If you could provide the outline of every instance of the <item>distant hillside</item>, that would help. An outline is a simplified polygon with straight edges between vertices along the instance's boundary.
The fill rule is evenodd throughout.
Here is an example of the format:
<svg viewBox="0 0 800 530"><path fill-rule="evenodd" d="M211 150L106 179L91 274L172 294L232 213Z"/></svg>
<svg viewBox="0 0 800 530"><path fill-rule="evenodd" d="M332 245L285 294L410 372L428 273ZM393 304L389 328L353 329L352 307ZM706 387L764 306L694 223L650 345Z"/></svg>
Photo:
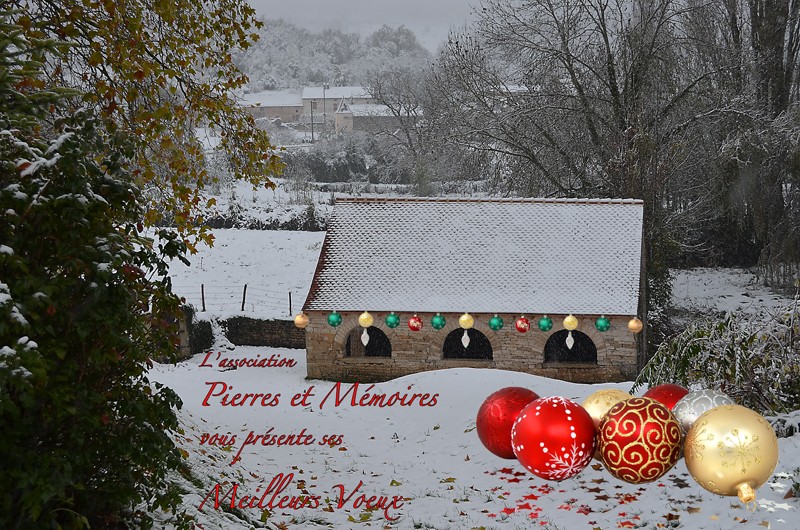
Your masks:
<svg viewBox="0 0 800 530"><path fill-rule="evenodd" d="M328 82L332 85L356 85L367 84L371 76L389 66L424 66L430 62L430 54L420 43L414 33L403 25L393 28L385 25L364 39L359 34L330 29L315 33L282 20L267 20L261 30L259 42L236 59L239 66L250 78L249 91L254 92L317 85Z"/></svg>

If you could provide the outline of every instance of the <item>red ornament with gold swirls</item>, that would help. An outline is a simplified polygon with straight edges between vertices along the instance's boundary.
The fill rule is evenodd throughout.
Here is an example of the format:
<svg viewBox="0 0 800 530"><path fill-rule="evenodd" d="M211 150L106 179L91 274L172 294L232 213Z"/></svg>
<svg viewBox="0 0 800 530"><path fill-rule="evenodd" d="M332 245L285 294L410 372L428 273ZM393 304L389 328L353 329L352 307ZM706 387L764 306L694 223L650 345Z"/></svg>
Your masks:
<svg viewBox="0 0 800 530"><path fill-rule="evenodd" d="M511 443L511 429L521 410L530 403L540 397L534 391L521 387L506 387L495 392L486 398L478 411L476 423L476 429L480 440L489 451L502 458L511 459L516 459Z"/></svg>
<svg viewBox="0 0 800 530"><path fill-rule="evenodd" d="M658 479L670 470L679 459L681 447L682 432L679 423L668 408L658 401L645 397L636 397L618 403L611 408L600 423L598 434L599 452L606 467L612 475L623 481L636 484L650 482Z"/></svg>
<svg viewBox="0 0 800 530"><path fill-rule="evenodd" d="M680 399L681 399L689 393L687 389L679 385L673 384L662 384L648 389L643 396L653 399L663 404L671 411Z"/></svg>

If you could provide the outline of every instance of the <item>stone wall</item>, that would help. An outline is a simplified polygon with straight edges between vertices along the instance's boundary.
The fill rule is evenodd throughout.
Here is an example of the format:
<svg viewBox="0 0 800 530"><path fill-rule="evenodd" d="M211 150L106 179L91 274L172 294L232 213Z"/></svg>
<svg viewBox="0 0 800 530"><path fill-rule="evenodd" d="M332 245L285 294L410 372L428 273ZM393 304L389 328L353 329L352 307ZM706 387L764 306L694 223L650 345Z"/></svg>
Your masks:
<svg viewBox="0 0 800 530"><path fill-rule="evenodd" d="M633 380L637 374L636 337L626 329L629 316L607 316L612 323L609 331L601 333L594 328L594 321L600 315L576 315L579 319L578 330L590 337L597 349L597 363L544 363L544 346L550 335L563 329L562 321L565 315L550 315L553 320L553 329L545 333L536 328L536 317L529 316L533 328L527 333L518 333L513 325L519 314L501 314L505 324L504 328L496 332L488 327L489 314L471 314L475 319L475 327L489 339L493 350L493 360L442 359L442 346L448 334L458 328L459 314L444 313L447 324L442 330L434 330L430 324L433 313L418 313L425 324L420 332L411 332L406 324L411 314L401 314L401 325L392 330L384 324L385 313L374 313L375 325L387 335L392 345L392 357L345 357L345 342L349 333L358 326L359 312L342 312L343 323L336 329L327 325L327 312L307 312L310 321L306 331L308 378L353 382L374 382L387 380L422 371L460 367L491 368L524 372L547 377L582 383L615 382Z"/></svg>
<svg viewBox="0 0 800 530"><path fill-rule="evenodd" d="M235 317L220 321L226 338L235 345L246 346L267 346L271 347L301 349L305 348L305 333L295 327L293 321L273 320L262 320L246 317Z"/></svg>

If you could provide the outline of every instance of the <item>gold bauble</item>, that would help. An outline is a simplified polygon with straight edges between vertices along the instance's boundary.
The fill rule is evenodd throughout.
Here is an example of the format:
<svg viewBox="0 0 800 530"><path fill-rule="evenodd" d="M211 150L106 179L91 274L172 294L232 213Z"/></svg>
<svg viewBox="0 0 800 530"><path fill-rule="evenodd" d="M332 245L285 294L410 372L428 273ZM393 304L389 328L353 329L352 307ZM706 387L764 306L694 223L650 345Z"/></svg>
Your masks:
<svg viewBox="0 0 800 530"><path fill-rule="evenodd" d="M688 431L684 445L684 452L687 468L695 480L705 489L715 494L729 496L738 495L742 502L748 504L755 501L755 490L769 479L778 461L778 447L776 434L770 424L758 413L739 405L723 405L712 409L702 414Z"/></svg>
<svg viewBox="0 0 800 530"><path fill-rule="evenodd" d="M590 415L594 421L595 427L599 426L601 420L612 407L619 402L624 401L633 397L631 394L617 389L607 389L603 390L599 390L590 395L583 401L582 405Z"/></svg>
<svg viewBox="0 0 800 530"><path fill-rule="evenodd" d="M359 316L358 321L359 325L365 328L371 327L373 325L374 319L372 315L369 312L365 311Z"/></svg>
<svg viewBox="0 0 800 530"><path fill-rule="evenodd" d="M466 330L471 329L474 325L474 318L468 313L464 313L459 319L459 323L460 327Z"/></svg>
<svg viewBox="0 0 800 530"><path fill-rule="evenodd" d="M309 322L309 318L305 313L300 313L294 317L294 323L296 327L300 329L304 329L308 326Z"/></svg>
<svg viewBox="0 0 800 530"><path fill-rule="evenodd" d="M628 330L635 334L641 332L643 328L643 322L637 317L633 317L628 323Z"/></svg>
<svg viewBox="0 0 800 530"><path fill-rule="evenodd" d="M592 419L596 428L598 428L601 421L608 411L619 402L624 401L633 397L631 394L617 389L605 389L594 392L585 399L582 404L583 408L588 412ZM598 448L593 455L596 460L602 460Z"/></svg>
<svg viewBox="0 0 800 530"><path fill-rule="evenodd" d="M568 316L564 318L563 323L564 328L570 331L577 329L578 325L578 319L570 313Z"/></svg>

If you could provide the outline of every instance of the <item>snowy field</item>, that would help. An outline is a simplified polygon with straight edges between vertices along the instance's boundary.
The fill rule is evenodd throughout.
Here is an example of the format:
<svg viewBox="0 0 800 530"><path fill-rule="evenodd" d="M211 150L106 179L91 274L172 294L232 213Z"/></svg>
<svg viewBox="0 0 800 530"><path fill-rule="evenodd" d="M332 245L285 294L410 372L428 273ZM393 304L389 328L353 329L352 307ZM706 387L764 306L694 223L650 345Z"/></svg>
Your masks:
<svg viewBox="0 0 800 530"><path fill-rule="evenodd" d="M318 507L270 509L265 521L297 529L334 528L491 528L508 529L542 527L554 529L665 528L712 529L753 528L798 529L799 499L783 499L793 480L800 480L800 435L779 441L781 459L772 480L758 491L758 509L751 514L735 497L718 497L702 489L690 478L682 461L658 482L636 486L617 480L595 463L576 477L560 482L547 482L526 472L516 461L499 459L483 448L475 432L475 414L486 395L505 386L525 386L543 396L558 395L579 401L600 388L630 389L630 384L578 385L517 373L492 370L456 369L418 374L380 384L359 386L357 394L425 393L438 394L435 407L352 407L349 397L336 407L334 383L305 380L304 351L268 348L238 347L234 350L221 349L228 358L285 358L296 363L294 367L221 369L204 366L204 354L176 366L158 366L151 376L176 390L184 400L183 417L185 432L177 441L186 452L195 474L209 478L184 502L204 528L248 528L249 524L221 509L230 503L230 485L238 483L237 502L245 495L261 497L275 477L279 477L261 505L267 507L283 475L286 485L278 497L306 494L319 497ZM225 392L280 394L275 406L222 406ZM260 441L244 445L250 435L300 434L314 438L310 446L262 446ZM228 451L200 443L204 433L236 436ZM371 511L356 501L361 494L386 497L390 506ZM243 516L259 522L264 511L257 507L241 509ZM299 399L292 407L291 398L312 388L305 407ZM214 510L214 487L219 483L220 509ZM362 483L356 494L339 505L342 491L345 498ZM196 510L207 496L203 511ZM341 385L342 394L352 385Z"/></svg>
<svg viewBox="0 0 800 530"><path fill-rule="evenodd" d="M498 459L482 446L474 430L476 413L485 396L505 386L526 386L542 396L560 395L577 401L602 388L630 389L631 384L579 385L524 374L494 370L455 369L418 374L376 385L340 385L339 392L352 392L336 407L336 384L305 379L305 351L269 348L233 347L221 339L209 357L201 354L176 366L156 364L151 378L175 389L185 402L180 414L185 432L177 440L193 470L194 480L186 483L185 506L203 529L290 528L512 529L525 528L573 529L650 528L721 529L742 528L800 529L800 500L785 497L793 482L800 482L800 435L780 440L780 460L773 478L758 491L757 510L751 513L735 497L718 497L700 488L688 474L682 460L658 482L635 486L615 479L596 462L576 477L560 482L547 482L530 474L515 461ZM201 283L233 290L244 283L280 293L294 291L296 312L304 300L322 242L323 233L216 230L217 245L192 258L192 267L177 266L172 270L179 293ZM688 308L744 309L777 302L744 272L703 270L677 274L675 294L677 305ZM437 394L435 406L385 407L352 406L351 394ZM219 368L220 359L270 359L274 367ZM253 507L230 511L231 487L236 483L236 501L254 495ZM236 393L272 394L247 403L222 405ZM288 308L258 308L256 303L248 312L273 317L288 317ZM237 308L209 304L209 314L239 314ZM316 501L305 508L289 501L303 493ZM280 445L279 435L291 435L304 445ZM362 494L379 506L368 507ZM228 447L210 445L214 440Z"/></svg>

